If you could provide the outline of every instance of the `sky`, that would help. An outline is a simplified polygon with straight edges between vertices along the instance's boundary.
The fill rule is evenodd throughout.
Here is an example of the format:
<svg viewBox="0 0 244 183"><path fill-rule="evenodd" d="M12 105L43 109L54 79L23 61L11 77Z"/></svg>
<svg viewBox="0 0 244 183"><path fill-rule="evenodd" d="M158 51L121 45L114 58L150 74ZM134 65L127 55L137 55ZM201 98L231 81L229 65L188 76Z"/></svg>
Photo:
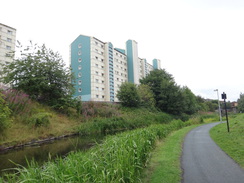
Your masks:
<svg viewBox="0 0 244 183"><path fill-rule="evenodd" d="M161 60L161 68L164 69L173 76L178 85L190 88L195 95L199 95L204 98L217 99L217 92L213 91L218 88L219 98L224 91L227 95L227 101L235 101L240 97L240 93L244 93L244 24L244 0L125 0L121 1L115 0L34 0L5 0L1 2L0 15L0 23L10 26L17 29L17 38L23 45L27 45L29 40L40 45L44 44L49 48L61 54L65 62L68 66L69 58L69 46L80 34L95 37L104 42L112 42L115 47L125 49L125 42L129 39L135 40L138 44L138 54L140 58L146 58L148 62L152 64L152 60L156 58Z"/></svg>

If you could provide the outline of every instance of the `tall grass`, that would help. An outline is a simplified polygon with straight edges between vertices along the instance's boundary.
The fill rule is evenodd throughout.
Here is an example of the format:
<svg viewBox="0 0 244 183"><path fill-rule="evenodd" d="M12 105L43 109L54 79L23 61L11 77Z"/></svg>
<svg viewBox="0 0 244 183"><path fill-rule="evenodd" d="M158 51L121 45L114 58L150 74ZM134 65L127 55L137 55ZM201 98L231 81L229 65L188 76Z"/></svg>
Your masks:
<svg viewBox="0 0 244 183"><path fill-rule="evenodd" d="M163 125L157 124L146 128L129 131L113 136L107 137L103 144L98 145L86 152L72 153L63 159L61 158L53 162L48 162L41 167L40 167L34 162L30 163L28 168L18 168L18 173L14 174L8 174L3 177L6 182L81 182L100 182L104 183L117 182L140 182L139 178L143 168L146 166L149 159L151 150L154 148L156 140L167 136L171 132L181 128L190 124L191 123L184 123L180 121L175 121L171 123ZM0 182L3 182L3 178Z"/></svg>

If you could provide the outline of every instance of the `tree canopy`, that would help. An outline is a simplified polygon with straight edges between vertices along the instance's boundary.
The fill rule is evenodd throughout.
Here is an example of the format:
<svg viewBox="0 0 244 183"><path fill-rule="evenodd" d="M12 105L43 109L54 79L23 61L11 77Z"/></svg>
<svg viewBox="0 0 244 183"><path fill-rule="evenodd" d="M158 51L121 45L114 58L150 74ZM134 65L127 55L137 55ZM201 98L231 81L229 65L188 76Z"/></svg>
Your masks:
<svg viewBox="0 0 244 183"><path fill-rule="evenodd" d="M238 111L240 112L244 112L244 94L242 93L241 92L239 99L237 100L238 104Z"/></svg>
<svg viewBox="0 0 244 183"><path fill-rule="evenodd" d="M28 94L31 98L47 104L53 106L59 105L66 100L71 99L72 95L74 91L74 87L71 81L72 77L70 68L66 68L63 60L60 54L49 49L45 45L39 46L30 42L29 46L24 47L20 44L17 46L19 51L19 58L15 59L10 63L6 63L3 67L2 75L4 76L2 79L3 82L11 85L15 89L21 90Z"/></svg>
<svg viewBox="0 0 244 183"><path fill-rule="evenodd" d="M153 70L155 71L151 71L149 75L139 81L143 84L148 85L154 94L154 96L156 103L156 107L162 111L172 114L176 115L189 114L189 115L194 113L198 110L198 106L196 96L192 93L190 89L186 87L181 88L181 87L177 85L173 78L171 74L170 74L164 70Z"/></svg>
<svg viewBox="0 0 244 183"><path fill-rule="evenodd" d="M138 107L140 104L140 98L137 87L136 85L132 83L125 82L123 83L122 83L117 93L117 97L121 102L123 106L130 107Z"/></svg>

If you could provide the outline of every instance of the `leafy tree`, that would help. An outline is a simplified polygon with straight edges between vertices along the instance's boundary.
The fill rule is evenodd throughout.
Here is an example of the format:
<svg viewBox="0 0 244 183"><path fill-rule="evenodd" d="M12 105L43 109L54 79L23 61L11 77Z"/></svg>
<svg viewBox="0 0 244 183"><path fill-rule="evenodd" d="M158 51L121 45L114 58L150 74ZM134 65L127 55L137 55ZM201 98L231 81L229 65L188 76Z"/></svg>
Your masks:
<svg viewBox="0 0 244 183"><path fill-rule="evenodd" d="M156 104L157 108L159 106L161 90L162 81L169 82L171 81L174 82L172 75L168 73L164 70L154 70L152 71L151 71L149 75L148 75L144 78L141 79L140 82L142 84L148 85L154 94L155 102L156 100Z"/></svg>
<svg viewBox="0 0 244 183"><path fill-rule="evenodd" d="M209 109L209 111L213 112L218 109L218 101L216 100L209 100L205 102Z"/></svg>
<svg viewBox="0 0 244 183"><path fill-rule="evenodd" d="M122 83L117 93L117 97L121 102L123 106L130 107L138 107L140 104L140 98L137 87L136 85L132 83L125 82L123 83Z"/></svg>
<svg viewBox="0 0 244 183"><path fill-rule="evenodd" d="M192 114L196 113L199 109L199 107L196 96L195 96L189 88L185 86L185 87L182 88L183 99L184 105L184 113L191 115Z"/></svg>
<svg viewBox="0 0 244 183"><path fill-rule="evenodd" d="M242 93L241 92L240 97L237 101L238 103L238 111L240 112L244 112L244 94Z"/></svg>
<svg viewBox="0 0 244 183"><path fill-rule="evenodd" d="M11 84L14 89L21 90L28 94L31 98L47 104L56 108L61 108L69 103L69 99L70 101L74 91L74 87L71 81L72 77L70 68L66 68L63 60L59 53L55 52L50 49L46 48L46 45L39 46L30 42L30 46L24 47L20 44L17 46L19 50L19 58L15 59L12 63L6 64L3 67L3 82Z"/></svg>
<svg viewBox="0 0 244 183"><path fill-rule="evenodd" d="M180 88L175 82L171 74L168 73L164 70L153 70L155 71L151 71L149 75L148 75L144 78L140 80L141 84L145 84L149 86L154 94L155 99L156 103L156 107L160 109L162 111L167 112L171 114L181 114L183 110L183 104L182 102L183 96L180 90Z"/></svg>
<svg viewBox="0 0 244 183"><path fill-rule="evenodd" d="M142 84L138 86L138 91L141 101L141 106L152 108L156 107L155 106L155 102L154 95L149 86L147 85Z"/></svg>

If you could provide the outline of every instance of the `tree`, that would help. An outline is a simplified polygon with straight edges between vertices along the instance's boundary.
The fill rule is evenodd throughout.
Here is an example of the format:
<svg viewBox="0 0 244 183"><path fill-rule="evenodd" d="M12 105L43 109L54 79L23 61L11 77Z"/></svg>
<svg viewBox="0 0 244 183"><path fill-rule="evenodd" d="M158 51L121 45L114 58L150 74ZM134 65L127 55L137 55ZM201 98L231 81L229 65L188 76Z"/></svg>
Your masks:
<svg viewBox="0 0 244 183"><path fill-rule="evenodd" d="M23 48L20 44L17 46L19 50L19 58L15 59L12 63L6 64L3 67L3 82L11 85L13 89L21 90L28 94L31 98L47 104L56 108L62 107L62 105L66 105L71 98L74 91L74 87L71 81L72 75L70 68L66 68L63 60L59 53L55 52L49 49L44 45L40 46L31 42L29 46Z"/></svg>
<svg viewBox="0 0 244 183"><path fill-rule="evenodd" d="M237 100L238 104L238 111L240 112L244 112L244 94L242 93L240 93L240 98Z"/></svg>
<svg viewBox="0 0 244 183"><path fill-rule="evenodd" d="M163 81L166 82L170 82L170 81L174 82L172 75L168 73L164 70L155 70L151 71L149 75L148 75L144 78L141 79L140 82L142 84L148 85L152 91L153 92L156 103L157 108L158 107L161 99L160 96L161 92L161 86Z"/></svg>
<svg viewBox="0 0 244 183"><path fill-rule="evenodd" d="M123 106L130 107L138 107L140 104L140 98L137 87L136 85L132 83L125 82L121 84L117 93L117 98L119 99Z"/></svg>
<svg viewBox="0 0 244 183"><path fill-rule="evenodd" d="M155 71L151 71L149 75L148 75L144 78L140 80L141 84L145 84L148 85L154 94L154 96L156 103L156 107L160 109L162 111L172 114L181 114L183 109L183 104L182 102L183 96L180 90L180 88L175 82L171 74L168 73L164 70L153 70Z"/></svg>
<svg viewBox="0 0 244 183"><path fill-rule="evenodd" d="M198 104L196 96L194 95L190 89L186 86L182 88L183 99L184 105L184 113L185 113L189 115L196 113L199 110L200 106Z"/></svg>
<svg viewBox="0 0 244 183"><path fill-rule="evenodd" d="M150 108L154 108L155 106L155 102L154 95L149 86L144 84L142 84L138 86L138 91L141 101L141 106L142 106Z"/></svg>

